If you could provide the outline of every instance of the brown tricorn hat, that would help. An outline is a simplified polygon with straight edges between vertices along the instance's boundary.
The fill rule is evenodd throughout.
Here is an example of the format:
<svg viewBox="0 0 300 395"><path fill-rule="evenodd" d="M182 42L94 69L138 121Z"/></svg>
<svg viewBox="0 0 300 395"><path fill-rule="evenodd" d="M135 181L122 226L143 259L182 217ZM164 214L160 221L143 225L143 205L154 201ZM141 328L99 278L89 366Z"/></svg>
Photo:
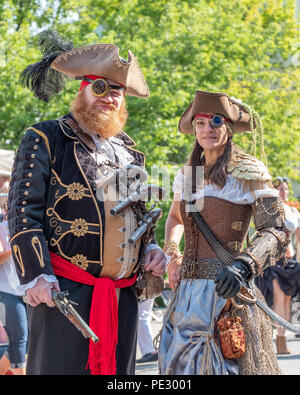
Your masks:
<svg viewBox="0 0 300 395"><path fill-rule="evenodd" d="M233 131L238 133L242 132L251 131L250 116L246 108L241 104L224 93L214 93L202 91L196 91L196 93L193 102L190 104L181 117L179 123L179 131L185 134L193 134L193 129L192 122L195 115L199 113L206 113L222 115L230 120L234 126ZM253 126L255 127L255 121Z"/></svg>
<svg viewBox="0 0 300 395"><path fill-rule="evenodd" d="M79 77L89 75L95 75L113 80L126 87L126 94L138 97L149 97L150 94L148 86L135 56L128 50L128 61L119 56L119 48L113 44L96 44L70 50L63 53L55 58L51 64L51 68L61 73L71 77Z"/></svg>

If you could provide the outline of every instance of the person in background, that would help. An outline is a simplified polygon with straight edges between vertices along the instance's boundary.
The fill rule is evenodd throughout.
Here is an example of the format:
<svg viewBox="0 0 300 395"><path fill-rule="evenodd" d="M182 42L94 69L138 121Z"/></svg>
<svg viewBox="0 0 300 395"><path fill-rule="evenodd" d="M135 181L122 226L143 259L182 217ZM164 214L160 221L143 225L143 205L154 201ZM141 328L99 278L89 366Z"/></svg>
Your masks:
<svg viewBox="0 0 300 395"><path fill-rule="evenodd" d="M300 261L300 223L299 225L295 232L295 240L296 258L299 263ZM297 209L299 213L300 211L300 196L298 196L297 201Z"/></svg>
<svg viewBox="0 0 300 395"><path fill-rule="evenodd" d="M8 340L7 334L3 326L2 322L4 314L2 314L2 310L0 307L0 375L2 375L6 374L9 370L9 360L7 357L6 353L9 345Z"/></svg>
<svg viewBox="0 0 300 395"><path fill-rule="evenodd" d="M289 322L290 314L291 300L293 297L300 296L300 265L296 258L296 253L292 238L287 249L285 257L277 261L275 265L266 269L263 276L255 279L256 284L261 291L270 307L279 315ZM289 206L288 202L289 191L288 182L288 178L284 177L277 177L273 182L274 187L278 190L279 195L283 202L286 220L285 224L288 230L295 235L296 240L300 243L300 214L296 208ZM284 327L276 326L277 331L276 344L277 354L291 354L287 346Z"/></svg>
<svg viewBox="0 0 300 395"><path fill-rule="evenodd" d="M154 298L150 299L142 300L139 303L139 314L138 337L138 345L143 356L136 361L138 363L154 362L158 360L158 354L153 344L153 335L151 326L152 316L152 311L154 302Z"/></svg>
<svg viewBox="0 0 300 395"><path fill-rule="evenodd" d="M14 375L25 375L28 334L28 328L26 306L22 298L23 292L23 288L20 284L12 257L9 241L8 225L7 220L7 203L8 185L13 162L14 152L6 150L0 150L0 205L1 211L0 234L0 303L4 313L3 321L3 325L8 337L8 347L4 359L9 358L5 363L9 362L10 369Z"/></svg>

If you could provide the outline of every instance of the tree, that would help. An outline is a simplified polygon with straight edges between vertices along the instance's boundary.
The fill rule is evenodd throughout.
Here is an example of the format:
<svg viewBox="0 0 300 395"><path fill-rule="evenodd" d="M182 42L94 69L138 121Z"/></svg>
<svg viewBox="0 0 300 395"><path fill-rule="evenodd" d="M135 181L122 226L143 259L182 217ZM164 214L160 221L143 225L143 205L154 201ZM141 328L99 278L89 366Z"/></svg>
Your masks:
<svg viewBox="0 0 300 395"><path fill-rule="evenodd" d="M0 32L3 39L0 49L0 80L4 88L0 94L0 112L1 146L17 147L26 127L39 120L56 117L68 111L70 102L78 86L78 82L69 82L65 90L48 105L33 98L31 93L19 85L18 79L19 71L40 58L31 35L51 26L73 41L75 45L98 42L112 42L119 46L121 56L127 58L127 49L131 50L137 58L150 86L151 97L145 100L128 97L127 103L130 116L126 130L138 143L137 148L146 152L148 169L154 164L162 166L173 174L186 161L193 142L193 137L181 135L178 131L179 118L192 99L196 90L222 91L241 99L252 107L261 115L265 132L265 149L268 159L268 165L272 175L285 175L299 182L299 83L299 50L297 24L295 17L295 1L261 0L156 0L102 0L98 2L87 0L83 4L78 0L57 0L47 1L46 5L39 0L21 1L3 0L0 6ZM234 136L235 141L245 150L249 149L252 137L248 134ZM165 221L161 221L158 233L161 241ZM169 203L165 203L166 212Z"/></svg>

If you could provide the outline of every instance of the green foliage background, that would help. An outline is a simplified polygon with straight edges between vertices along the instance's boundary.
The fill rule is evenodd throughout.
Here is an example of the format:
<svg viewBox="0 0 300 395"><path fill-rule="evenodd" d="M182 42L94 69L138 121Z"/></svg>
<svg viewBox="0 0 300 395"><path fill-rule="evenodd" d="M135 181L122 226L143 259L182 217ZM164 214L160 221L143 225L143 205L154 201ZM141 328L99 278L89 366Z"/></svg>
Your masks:
<svg viewBox="0 0 300 395"><path fill-rule="evenodd" d="M26 128L39 120L56 118L69 110L70 103L78 88L78 82L70 81L64 90L49 105L35 99L30 92L19 84L19 74L29 64L39 60L40 56L32 37L49 26L79 45L100 42L111 42L119 46L121 56L127 58L127 49L131 50L137 58L149 84L152 96L147 100L128 97L127 104L130 116L125 131L137 141L137 148L146 153L148 170L153 165L162 166L172 176L186 160L193 143L193 137L181 135L178 131L178 119L193 98L195 90L222 91L241 99L252 107L261 115L265 133L265 149L268 159L268 165L272 176L286 175L295 181L300 181L299 168L299 84L300 76L299 29L294 0L155 0L104 0L98 1L84 0L1 0L0 5L0 85L0 147L16 149ZM163 202L164 216L157 230L158 241L162 244L165 219L170 203ZM250 134L236 135L235 140L243 149L248 150L251 138Z"/></svg>

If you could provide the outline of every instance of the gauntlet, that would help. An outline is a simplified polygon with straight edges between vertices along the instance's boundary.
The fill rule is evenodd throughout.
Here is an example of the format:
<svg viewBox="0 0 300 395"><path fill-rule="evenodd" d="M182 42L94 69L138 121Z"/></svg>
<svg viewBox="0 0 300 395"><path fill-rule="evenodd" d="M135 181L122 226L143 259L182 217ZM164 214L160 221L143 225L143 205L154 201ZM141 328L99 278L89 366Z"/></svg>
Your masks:
<svg viewBox="0 0 300 395"><path fill-rule="evenodd" d="M252 240L247 247L236 259L245 263L249 266L251 273L250 279L262 275L264 270L269 266L275 264L277 260L284 256L287 247L290 241L290 234L285 225L285 215L282 200L278 197L263 197L256 199L252 206L253 215L256 232L252 238Z"/></svg>

